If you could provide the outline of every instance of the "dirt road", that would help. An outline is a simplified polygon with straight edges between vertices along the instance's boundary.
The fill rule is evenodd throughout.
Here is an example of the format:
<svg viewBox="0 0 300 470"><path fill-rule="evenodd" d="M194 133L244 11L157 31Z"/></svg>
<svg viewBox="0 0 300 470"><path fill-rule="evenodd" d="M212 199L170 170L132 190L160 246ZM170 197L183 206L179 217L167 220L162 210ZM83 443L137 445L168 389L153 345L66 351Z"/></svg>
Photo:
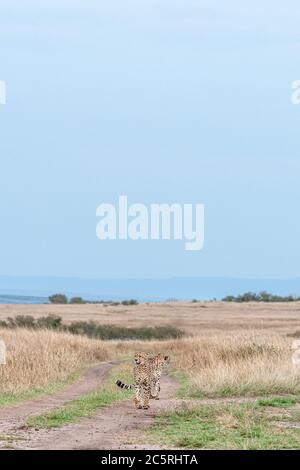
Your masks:
<svg viewBox="0 0 300 470"><path fill-rule="evenodd" d="M141 431L151 423L157 414L174 406L174 397L176 389L176 383L168 376L162 377L162 386L161 399L151 401L151 408L147 410L136 410L133 405L133 400L123 401L102 409L97 413L76 423L70 424L60 428L44 429L37 430L25 428L24 423L29 416L37 415L52 410L61 406L66 402L98 388L104 381L108 371L120 362L112 361L89 369L82 378L65 390L53 395L44 397L12 407L2 408L0 412L0 448L29 449L126 449L135 448L144 449L154 448L146 444L134 444L140 437Z"/></svg>
<svg viewBox="0 0 300 470"><path fill-rule="evenodd" d="M17 405L0 408L0 433L4 433L21 426L28 417L37 414L50 411L62 405L67 401L72 400L97 388L104 381L108 371L115 365L119 364L121 361L110 361L112 362L102 363L96 366L90 368L76 381L71 385L55 394L44 396L40 398L29 401L27 401Z"/></svg>
<svg viewBox="0 0 300 470"><path fill-rule="evenodd" d="M160 447L151 445L145 441L143 430L151 424L156 416L165 411L172 410L181 406L186 406L228 403L244 403L256 401L259 397L240 397L193 400L180 400L175 398L177 385L175 381L168 375L163 375L161 383L162 389L159 401L153 400L149 410L136 410L133 404L133 399L115 403L105 408L101 408L98 412L89 417L81 419L77 422L59 428L41 429L27 428L24 424L29 417L47 412L60 407L70 400L74 399L99 388L103 384L110 369L122 361L112 361L97 365L87 370L85 374L77 381L64 390L52 395L30 401L14 406L0 408L0 449L58 449L91 449L95 450L132 449L160 449Z"/></svg>

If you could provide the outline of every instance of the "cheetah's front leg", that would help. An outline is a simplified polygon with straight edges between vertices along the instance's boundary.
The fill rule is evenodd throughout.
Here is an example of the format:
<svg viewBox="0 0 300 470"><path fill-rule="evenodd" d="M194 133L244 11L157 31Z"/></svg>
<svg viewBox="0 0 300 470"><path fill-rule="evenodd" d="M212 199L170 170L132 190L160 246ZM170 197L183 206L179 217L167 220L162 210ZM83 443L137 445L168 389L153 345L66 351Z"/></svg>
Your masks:
<svg viewBox="0 0 300 470"><path fill-rule="evenodd" d="M140 385L137 385L135 388L135 405L137 409L142 409L142 389Z"/></svg>
<svg viewBox="0 0 300 470"><path fill-rule="evenodd" d="M150 392L150 384L148 384L143 386L143 404L142 408L144 409L148 409L149 407L149 402L151 393Z"/></svg>

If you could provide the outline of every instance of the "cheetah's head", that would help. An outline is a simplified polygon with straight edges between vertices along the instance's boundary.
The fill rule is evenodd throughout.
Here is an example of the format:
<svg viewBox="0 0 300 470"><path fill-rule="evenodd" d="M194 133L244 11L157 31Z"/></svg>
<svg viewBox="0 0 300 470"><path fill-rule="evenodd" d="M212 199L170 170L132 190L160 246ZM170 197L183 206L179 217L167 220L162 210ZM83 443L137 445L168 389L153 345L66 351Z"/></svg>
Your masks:
<svg viewBox="0 0 300 470"><path fill-rule="evenodd" d="M170 361L170 356L165 355L161 353L158 353L157 358L159 363L165 366L169 365Z"/></svg>
<svg viewBox="0 0 300 470"><path fill-rule="evenodd" d="M139 365L145 364L146 363L148 359L148 355L143 353L135 353L134 358L134 364Z"/></svg>

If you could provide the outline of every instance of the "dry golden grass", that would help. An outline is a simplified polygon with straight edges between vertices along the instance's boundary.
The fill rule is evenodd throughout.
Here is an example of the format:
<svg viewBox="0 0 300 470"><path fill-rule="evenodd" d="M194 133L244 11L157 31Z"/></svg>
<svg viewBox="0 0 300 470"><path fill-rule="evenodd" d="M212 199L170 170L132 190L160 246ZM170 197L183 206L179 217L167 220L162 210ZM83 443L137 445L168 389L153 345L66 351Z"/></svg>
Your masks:
<svg viewBox="0 0 300 470"><path fill-rule="evenodd" d="M240 330L238 334L222 333L207 337L203 336L182 340L177 344L170 344L170 352L174 354L178 369L188 373L191 384L191 392L195 394L211 396L253 395L281 393L298 393L300 389L300 371L293 366L291 359L292 352L290 340L273 333L247 332Z"/></svg>
<svg viewBox="0 0 300 470"><path fill-rule="evenodd" d="M13 330L5 330L0 330L0 339L5 342L7 351L7 365L0 365L0 395L10 395L17 396L33 390L46 388L53 384L64 380L75 371L87 364L97 361L103 361L107 359L109 354L108 349L101 341L91 340L87 338L63 333L56 333L52 331L34 331L21 329Z"/></svg>
<svg viewBox="0 0 300 470"><path fill-rule="evenodd" d="M186 391L188 395L197 397L206 396L231 396L300 393L300 369L294 367L291 360L292 352L292 340L283 336L271 332L259 331L248 331L242 330L232 333L226 331L208 335L204 333L198 336L175 340L161 342L153 341L146 343L138 342L122 343L116 344L116 351L127 353L131 350L162 351L170 354L175 369L180 371L188 377L189 385Z"/></svg>
<svg viewBox="0 0 300 470"><path fill-rule="evenodd" d="M195 335L201 334L205 330L206 334L220 331L253 330L269 330L273 332L277 331L281 333L291 333L300 328L300 302L274 303L261 303L251 302L247 303L205 302L194 303L189 302L140 304L136 306L106 306L102 304L68 305L0 305L0 319L4 319L18 315L31 315L35 318L52 314L61 316L66 323L78 320L87 321L91 319L103 324L117 325L123 327L133 327L171 325L183 329L189 333Z"/></svg>
<svg viewBox="0 0 300 470"><path fill-rule="evenodd" d="M51 314L61 315L65 321L93 319L101 323L125 326L150 326L171 324L184 329L189 336L179 340L159 342L118 341L102 342L68 334L45 331L7 330L0 330L0 338L6 342L8 351L8 364L4 367L0 365L0 393L19 393L33 389L46 387L50 384L64 379L84 364L129 355L138 350L167 352L171 355L174 368L188 375L190 383L188 393L197 396L259 395L277 393L298 393L300 389L299 371L292 367L292 340L285 335L300 328L300 304L296 302L284 304L232 304L216 302L194 304L190 303L146 304L135 306L106 307L102 305L77 305L0 306L0 319L19 314L31 314L36 317Z"/></svg>

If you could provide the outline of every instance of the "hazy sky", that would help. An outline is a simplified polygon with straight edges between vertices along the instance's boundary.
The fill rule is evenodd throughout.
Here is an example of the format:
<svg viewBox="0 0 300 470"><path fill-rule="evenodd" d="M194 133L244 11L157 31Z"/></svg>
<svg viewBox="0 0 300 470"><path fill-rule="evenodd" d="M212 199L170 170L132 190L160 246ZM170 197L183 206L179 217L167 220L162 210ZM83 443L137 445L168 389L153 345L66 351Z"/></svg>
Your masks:
<svg viewBox="0 0 300 470"><path fill-rule="evenodd" d="M275 277L300 276L300 220L299 213L300 191L300 106L291 105L291 82L300 78L300 54L299 6L297 1L254 0L250 2L205 0L69 0L0 0L0 80L6 80L7 104L0 107L0 156L1 160L0 211L0 274L99 277L229 276L245 277ZM103 202L116 202L120 194L127 194L130 202L204 203L206 207L205 247L201 252L185 252L182 242L148 241L99 241L96 237L96 207Z"/></svg>

